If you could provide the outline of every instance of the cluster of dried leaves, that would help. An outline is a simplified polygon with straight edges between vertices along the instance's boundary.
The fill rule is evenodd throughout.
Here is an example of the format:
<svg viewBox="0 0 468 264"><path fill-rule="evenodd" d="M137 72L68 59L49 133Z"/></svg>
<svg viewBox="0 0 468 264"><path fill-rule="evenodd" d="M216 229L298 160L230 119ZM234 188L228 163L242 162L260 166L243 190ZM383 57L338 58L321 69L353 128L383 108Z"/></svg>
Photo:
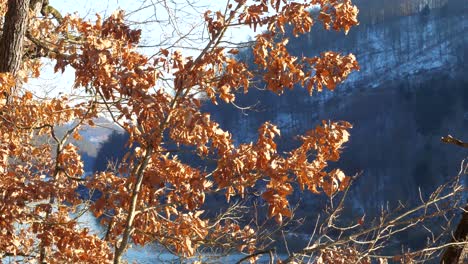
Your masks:
<svg viewBox="0 0 468 264"><path fill-rule="evenodd" d="M341 147L348 140L351 124L344 122L325 122L300 137L303 144L288 153L278 153L276 143L281 131L271 123L260 124L257 142L235 145L230 132L224 130L206 113L201 112L201 94L215 103L219 100L234 102L238 90L248 93L254 73L245 64L234 57L238 50L225 48L221 44L226 31L233 25L253 28L267 27L268 32L257 35L253 51L255 61L268 90L281 94L284 89L302 85L310 92L326 87L332 90L353 71L359 69L354 56L328 52L312 58L292 56L287 49L287 40L282 37L286 27L291 26L297 35L309 32L318 20L326 27L346 32L357 23L357 8L348 0L321 0L303 1L268 0L257 1L229 0L224 12L206 12L204 16L210 39L197 57L185 57L181 51L162 48L157 55L150 58L138 51L141 31L127 26L124 11L117 11L109 17L90 22L76 16L39 16L31 11L24 47L23 65L19 73L0 73L0 242L0 256L19 256L53 263L110 262L119 263L130 241L142 245L156 241L177 254L191 257L199 247L226 236L245 243L241 251L255 252L254 230L248 226L242 227L234 221L205 218L202 208L207 194L224 193L228 202L231 196L245 196L253 186L262 181L268 182L261 196L269 206L268 215L280 223L292 213L287 197L294 192L293 183L299 183L300 188L331 195L347 186L348 178L340 169L327 170L328 163L339 159ZM83 165L76 147L69 142L71 138L80 139L78 131L85 124L93 125L93 119L104 111L131 136L129 145L137 146L126 158L117 171L102 172L83 179ZM87 98L78 102L66 96L46 99L38 98L24 88L29 78L37 78L41 73L41 57L55 61L55 71L62 72L70 67L75 70L75 89L87 91ZM71 217L83 202L75 193L79 183L104 194L88 207L107 228L106 236L99 237L78 226L78 218ZM198 157L212 157L215 161L214 169L210 171L182 162L169 147L169 143L190 147ZM159 82L172 77L172 91L159 88ZM72 123L66 133L58 135L54 127ZM318 5L321 11L315 20L308 9ZM0 11L4 14L6 1L2 1Z"/></svg>

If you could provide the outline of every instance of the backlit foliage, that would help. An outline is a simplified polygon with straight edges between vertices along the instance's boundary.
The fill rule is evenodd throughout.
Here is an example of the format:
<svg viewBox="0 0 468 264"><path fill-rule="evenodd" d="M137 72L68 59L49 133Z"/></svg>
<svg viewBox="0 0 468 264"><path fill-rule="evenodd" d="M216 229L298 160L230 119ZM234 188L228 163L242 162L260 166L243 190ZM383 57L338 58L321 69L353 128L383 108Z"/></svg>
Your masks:
<svg viewBox="0 0 468 264"><path fill-rule="evenodd" d="M0 239L0 256L21 256L51 263L114 262L118 263L129 242L142 245L155 241L186 257L194 255L198 247L222 237L240 242L242 252L255 251L254 229L225 220L219 221L205 217L202 209L207 195L214 192L223 193L228 201L234 196L244 197L258 182L267 182L261 197L267 202L269 217L274 217L279 224L292 215L288 196L294 192L294 182L304 190L331 195L347 186L349 178L339 169L327 170L328 163L339 159L342 146L349 138L350 123L326 121L300 137L301 145L288 153L278 153L277 146L280 130L272 123L259 124L257 141L238 145L234 144L231 131L225 131L206 113L201 112L202 98L207 98L213 103L235 101L237 91L248 93L254 76L262 77L268 90L280 94L287 88L303 86L311 93L324 87L332 90L358 67L354 56L328 52L312 58L292 56L287 50L287 39L282 38L286 27L291 27L296 35L308 33L313 25L321 21L324 27L346 32L357 23L357 8L348 0L286 1L282 0L260 1L235 0L228 3L225 11L207 11L204 16L210 40L196 57L185 56L180 50L161 48L156 56L149 57L137 50L142 32L127 25L124 11L119 10L108 17L97 16L96 21L90 22L74 15L60 17L44 16L31 12L26 40L23 67L17 74L0 73ZM130 145L137 146L116 171L103 172L82 179L84 171L78 148L68 142L71 138L80 139L78 132L83 124L93 125L93 119L103 112L130 134ZM34 91L27 91L27 81L41 75L41 56L53 61L57 72L75 70L74 89L86 92L87 97L78 101L66 95L45 99L34 96ZM258 31L269 30L256 36L253 53L259 72L253 72L234 56L239 50L222 47L225 32L234 24ZM95 216L104 216L101 221L108 229L106 236L101 238L78 226L78 219L73 216L83 203L75 191L79 183L104 194L89 206ZM215 165L212 170L185 163L168 147L168 142L174 142L179 146L188 146L200 157L214 157ZM65 134L57 135L54 126L72 124ZM172 90L160 88L162 78L171 79ZM319 17L313 18L308 10L317 6L321 9ZM0 11L3 15L6 1L1 1Z"/></svg>

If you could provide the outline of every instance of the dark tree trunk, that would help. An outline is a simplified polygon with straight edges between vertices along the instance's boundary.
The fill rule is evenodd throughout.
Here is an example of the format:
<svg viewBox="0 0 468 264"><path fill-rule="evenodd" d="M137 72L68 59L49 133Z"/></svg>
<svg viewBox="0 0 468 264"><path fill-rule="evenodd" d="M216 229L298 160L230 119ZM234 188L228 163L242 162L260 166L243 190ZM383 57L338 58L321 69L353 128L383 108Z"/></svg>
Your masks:
<svg viewBox="0 0 468 264"><path fill-rule="evenodd" d="M23 52L23 44L26 31L28 24L28 12L30 0L8 0L8 8L5 17L2 36L0 40L0 73L9 72L15 74L19 70L21 63Z"/></svg>
<svg viewBox="0 0 468 264"><path fill-rule="evenodd" d="M463 246L452 246L447 248L443 255L441 260L441 264L450 264L467 263L468 259L467 253L468 249L468 245ZM451 242L462 242L468 240L468 203L464 208L465 210L454 234Z"/></svg>

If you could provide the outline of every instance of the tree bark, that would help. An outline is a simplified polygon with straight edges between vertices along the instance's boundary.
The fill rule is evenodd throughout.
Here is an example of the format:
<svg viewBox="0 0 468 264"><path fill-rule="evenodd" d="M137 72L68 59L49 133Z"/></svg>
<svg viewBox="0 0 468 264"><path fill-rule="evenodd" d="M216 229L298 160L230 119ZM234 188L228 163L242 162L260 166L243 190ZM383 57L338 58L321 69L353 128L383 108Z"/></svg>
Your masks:
<svg viewBox="0 0 468 264"><path fill-rule="evenodd" d="M0 40L0 73L4 73L9 72L13 74L16 74L20 67L23 53L23 44L26 31L28 24L28 12L30 0L8 0L8 8L5 17L2 36Z"/></svg>
<svg viewBox="0 0 468 264"><path fill-rule="evenodd" d="M447 248L443 255L441 260L441 264L450 264L467 263L468 259L468 246L467 245L463 246L452 246ZM468 203L464 208L465 210L454 234L451 242L459 242L468 241Z"/></svg>
<svg viewBox="0 0 468 264"><path fill-rule="evenodd" d="M136 211L138 201L138 197L140 193L144 175L144 171L148 165L151 156L153 152L152 146L147 151L144 158L139 165L135 169L136 182L132 192L131 202L129 210L125 224L125 227L120 244L116 246L113 264L120 264L123 254L127 247L132 230L133 223Z"/></svg>
<svg viewBox="0 0 468 264"><path fill-rule="evenodd" d="M452 246L447 248L444 253L441 259L441 264L455 264L468 263L468 245L463 246ZM456 229L451 242L459 242L468 241L468 199L467 202L461 219ZM461 147L468 148L468 143L455 138L449 135L441 138L442 142L456 145Z"/></svg>

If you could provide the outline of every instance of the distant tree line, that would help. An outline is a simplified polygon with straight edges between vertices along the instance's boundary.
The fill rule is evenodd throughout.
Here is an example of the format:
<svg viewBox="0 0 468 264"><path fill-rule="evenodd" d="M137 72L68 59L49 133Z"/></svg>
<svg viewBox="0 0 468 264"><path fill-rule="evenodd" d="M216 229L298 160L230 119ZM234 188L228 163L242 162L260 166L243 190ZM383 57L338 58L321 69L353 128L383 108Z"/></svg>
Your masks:
<svg viewBox="0 0 468 264"><path fill-rule="evenodd" d="M451 9L451 11L457 10L457 9L461 11L460 7L467 7L468 1L464 0L355 0L356 5L360 8L359 18L360 22L369 22L372 24L382 22L391 19L395 17L411 15L421 12L428 9L438 9L442 8L447 9Z"/></svg>

